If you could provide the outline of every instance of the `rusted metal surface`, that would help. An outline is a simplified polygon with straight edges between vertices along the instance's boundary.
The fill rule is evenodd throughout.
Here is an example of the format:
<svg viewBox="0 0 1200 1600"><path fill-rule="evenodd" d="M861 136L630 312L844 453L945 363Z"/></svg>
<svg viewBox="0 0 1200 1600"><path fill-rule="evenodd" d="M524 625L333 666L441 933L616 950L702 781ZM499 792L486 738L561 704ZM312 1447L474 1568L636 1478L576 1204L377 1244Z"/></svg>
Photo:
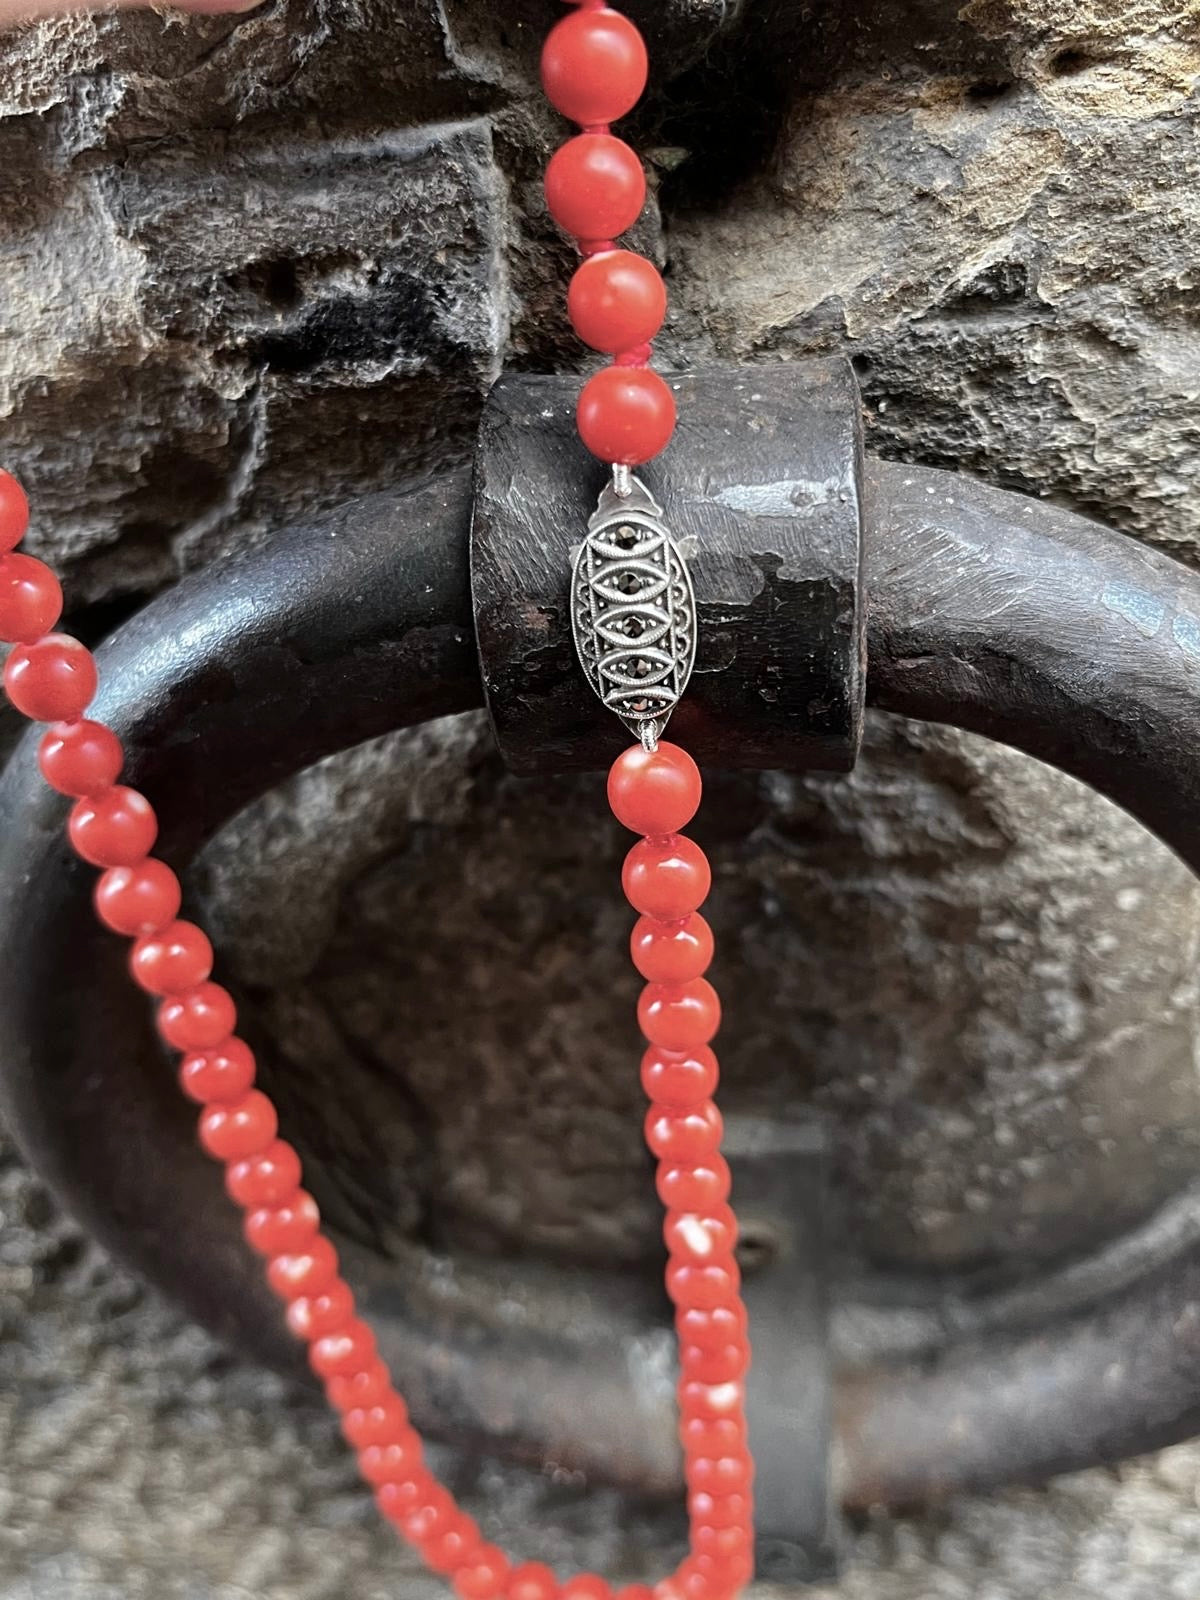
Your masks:
<svg viewBox="0 0 1200 1600"><path fill-rule="evenodd" d="M885 711L952 723L1009 742L1096 785L1142 819L1196 869L1200 765L1200 580L1180 566L1079 518L942 474L868 462L863 507L869 614L868 700ZM467 583L468 482L463 474L405 497L368 500L176 589L143 612L106 646L103 712L130 742L133 778L153 789L169 857L181 866L221 822L293 770L378 732L482 703ZM837 1490L849 1505L909 1502L1150 1448L1200 1427L1200 1248L1196 1209L1182 1196L1173 1230L1132 1235L1120 1249L995 1295L942 1292L924 1310L929 1325L958 1336L924 1341L879 1308L884 1337L837 1385ZM229 1339L281 1364L294 1361L220 1194L219 1178L194 1151L190 1121L151 1036L144 1004L123 980L120 947L91 926L88 879L59 841L63 804L38 786L29 740L1 781L0 1080L6 1114L36 1166L95 1233ZM669 1331L658 1296L609 1276L414 1255L403 1272L365 1259L353 1265L419 1420L457 1438L488 1439L521 1458L550 1460L656 1492L678 1485ZM537 612L537 647L570 663L566 614ZM470 1280L485 1311L465 1322L451 1288ZM736 420L712 399L705 424L718 436ZM761 758L779 760L779 747L764 733Z"/></svg>

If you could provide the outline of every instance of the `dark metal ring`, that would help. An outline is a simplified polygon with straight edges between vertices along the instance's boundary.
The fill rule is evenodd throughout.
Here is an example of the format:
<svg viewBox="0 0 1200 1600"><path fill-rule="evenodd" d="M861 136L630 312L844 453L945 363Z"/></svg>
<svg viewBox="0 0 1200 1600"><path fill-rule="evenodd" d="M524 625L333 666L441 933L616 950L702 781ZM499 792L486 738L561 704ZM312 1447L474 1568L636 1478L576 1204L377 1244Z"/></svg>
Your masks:
<svg viewBox="0 0 1200 1600"><path fill-rule="evenodd" d="M1200 579L1175 562L1076 516L939 473L868 461L863 496L865 567L870 592L868 701L877 708L985 733L1056 765L1124 805L1200 872ZM160 597L105 646L99 710L129 743L132 780L148 788L162 817L165 854L180 867L226 818L288 775L332 752L387 730L482 704L465 555L471 493L467 471L404 496L366 499ZM195 1150L191 1120L163 1069L142 999L124 980L122 948L92 924L88 873L62 845L63 803L39 784L28 738L0 781L0 1086L5 1114L30 1159L61 1198L114 1252L166 1287L219 1335L283 1367L296 1365L213 1169ZM845 1374L838 1388L837 1484L845 1504L912 1503L949 1491L1111 1459L1179 1439L1200 1429L1200 1245L1188 1244L1133 1283L1096 1278L1090 1298L1059 1325L983 1330L935 1356ZM530 1327L507 1299L488 1328L447 1325L419 1263L402 1283L363 1262L364 1299L420 1422L659 1491L679 1484L671 1382L628 1390L629 1351L654 1328L658 1303L623 1294L615 1338L610 1286L595 1277L571 1285L570 1315Z"/></svg>

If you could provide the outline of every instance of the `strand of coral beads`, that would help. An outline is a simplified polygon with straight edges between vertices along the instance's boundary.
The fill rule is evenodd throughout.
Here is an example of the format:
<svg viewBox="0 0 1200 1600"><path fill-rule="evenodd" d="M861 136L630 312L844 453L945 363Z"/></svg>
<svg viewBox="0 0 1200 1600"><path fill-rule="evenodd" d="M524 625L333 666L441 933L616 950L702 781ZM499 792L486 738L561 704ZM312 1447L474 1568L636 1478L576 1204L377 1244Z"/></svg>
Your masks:
<svg viewBox="0 0 1200 1600"><path fill-rule="evenodd" d="M406 1410L339 1270L336 1247L320 1233L318 1207L302 1186L298 1153L278 1136L275 1106L255 1085L255 1057L237 1034L234 999L211 979L213 949L200 927L179 918L181 887L171 867L151 856L158 824L147 798L118 781L125 758L113 730L84 716L98 686L95 659L81 643L54 630L63 607L60 584L45 563L15 551L28 523L25 497L11 476L0 472L0 640L13 644L2 677L11 705L31 720L51 724L39 745L39 768L53 788L74 800L67 831L75 852L102 872L95 889L95 908L104 925L133 941L129 966L135 981L159 1000L157 1024L164 1041L182 1054L179 1084L201 1107L198 1132L205 1151L224 1165L227 1192L244 1211L246 1240L267 1260L267 1278L286 1306L287 1326L303 1342L383 1513L465 1600L609 1600L614 1592L603 1579L586 1574L560 1582L540 1564L513 1567L429 1471ZM701 852L677 834L699 802L699 778L689 757L664 744L656 752L626 751L613 767L610 790L616 815L646 836L630 853L625 872L626 891L642 915L633 937L634 960L649 981L639 1012L650 1043L642 1073L653 1103L646 1130L660 1161L659 1190L668 1209L669 1287L677 1305L683 1367L680 1394L692 1530L692 1552L675 1576L650 1589L636 1585L621 1590L616 1600L727 1600L750 1571L750 1471L742 1406L742 1377L748 1360L744 1311L740 1307L727 1167L717 1151L721 1122L711 1100L717 1065L708 1044L718 1021L717 998L703 977L712 939L696 909L708 888L709 872Z"/></svg>
<svg viewBox="0 0 1200 1600"><path fill-rule="evenodd" d="M676 407L670 387L649 366L653 341L665 318L667 299L662 277L649 259L615 245L616 238L636 222L644 206L647 182L635 151L610 132L610 124L630 111L642 94L647 79L647 53L638 29L625 17L597 0L584 0L575 12L559 22L548 36L542 55L542 81L551 103L584 130L555 151L545 174L545 194L551 217L574 239L583 259L568 288L567 308L571 323L583 343L615 358L585 383L577 407L578 430L586 446L604 462L627 468L650 460L664 449L675 427Z"/></svg>

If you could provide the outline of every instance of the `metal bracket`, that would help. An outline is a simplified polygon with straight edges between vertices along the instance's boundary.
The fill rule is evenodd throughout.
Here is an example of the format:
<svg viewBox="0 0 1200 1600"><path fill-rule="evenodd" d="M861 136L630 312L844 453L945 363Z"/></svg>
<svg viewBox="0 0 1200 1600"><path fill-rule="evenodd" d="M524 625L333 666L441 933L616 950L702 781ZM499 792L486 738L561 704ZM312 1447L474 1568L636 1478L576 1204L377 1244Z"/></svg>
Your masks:
<svg viewBox="0 0 1200 1600"><path fill-rule="evenodd" d="M794 367L708 367L674 378L680 421L666 462L640 470L674 540L687 547L697 618L696 670L672 720L673 735L701 762L727 767L850 770L861 742L866 676L866 591L862 576L862 457L859 391L849 361L834 357L805 364L801 383ZM572 647L571 553L582 543L606 472L578 440L574 417L577 378L508 375L492 389L480 426L471 537L471 579L483 685L498 744L510 766L524 773L606 768L627 738L589 689Z"/></svg>
<svg viewBox="0 0 1200 1600"><path fill-rule="evenodd" d="M760 1119L734 1118L726 1122L726 1145L740 1225L745 1299L752 1329L753 1361L747 1385L747 1420L755 1463L756 1569L759 1580L789 1584L814 1583L834 1580L838 1567L836 1519L832 1497L833 1390L829 1327L830 1289L826 1238L829 1147L825 1130L815 1122L776 1124Z"/></svg>

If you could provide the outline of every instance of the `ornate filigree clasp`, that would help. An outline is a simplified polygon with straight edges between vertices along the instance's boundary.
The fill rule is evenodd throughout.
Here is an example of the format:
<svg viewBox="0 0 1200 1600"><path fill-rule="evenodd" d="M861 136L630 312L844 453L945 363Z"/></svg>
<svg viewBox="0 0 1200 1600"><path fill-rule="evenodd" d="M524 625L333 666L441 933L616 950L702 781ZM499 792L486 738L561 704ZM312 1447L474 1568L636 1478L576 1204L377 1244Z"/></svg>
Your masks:
<svg viewBox="0 0 1200 1600"><path fill-rule="evenodd" d="M696 646L696 618L693 588L683 555L664 525L662 509L637 477L605 485L574 564L571 595L573 636L583 671L600 699L637 736L653 745L685 690L693 668Z"/></svg>

